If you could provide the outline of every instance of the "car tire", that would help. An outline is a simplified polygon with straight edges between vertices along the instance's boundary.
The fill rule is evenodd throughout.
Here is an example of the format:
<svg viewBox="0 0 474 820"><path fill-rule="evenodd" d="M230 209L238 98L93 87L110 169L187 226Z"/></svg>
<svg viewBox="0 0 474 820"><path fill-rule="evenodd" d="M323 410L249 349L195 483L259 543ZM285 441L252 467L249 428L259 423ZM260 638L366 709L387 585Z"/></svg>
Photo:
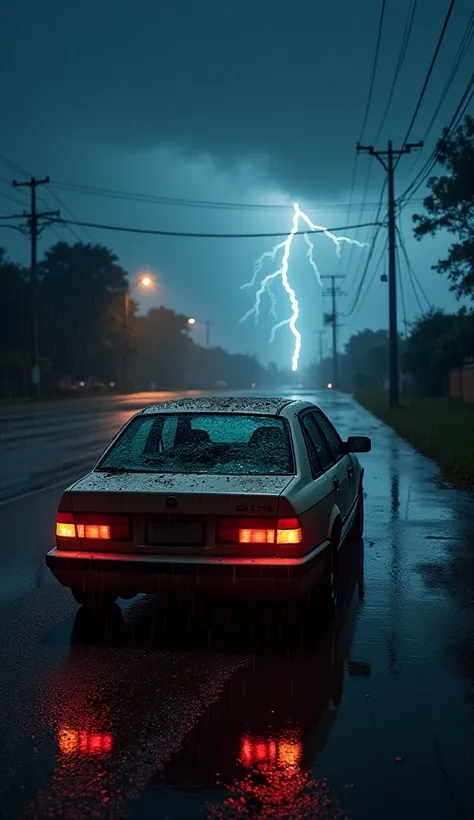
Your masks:
<svg viewBox="0 0 474 820"><path fill-rule="evenodd" d="M328 548L324 566L318 598L319 598L319 607L321 611L327 614L334 613L337 608L338 588L339 584L338 563L337 544L331 543Z"/></svg>
<svg viewBox="0 0 474 820"><path fill-rule="evenodd" d="M359 492L355 516L351 528L350 534L353 539L359 539L363 537L364 527L364 498L363 489L361 485Z"/></svg>
<svg viewBox="0 0 474 820"><path fill-rule="evenodd" d="M77 603L84 607L85 609L99 613L106 612L112 608L117 600L118 596L111 593L85 592L78 589L72 589L72 594Z"/></svg>

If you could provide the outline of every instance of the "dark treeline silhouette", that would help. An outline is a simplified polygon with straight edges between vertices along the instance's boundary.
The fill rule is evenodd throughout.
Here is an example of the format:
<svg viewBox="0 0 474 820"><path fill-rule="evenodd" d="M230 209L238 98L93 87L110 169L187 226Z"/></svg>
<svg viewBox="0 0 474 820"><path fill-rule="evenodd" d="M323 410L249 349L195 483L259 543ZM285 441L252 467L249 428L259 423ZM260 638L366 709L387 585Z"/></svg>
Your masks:
<svg viewBox="0 0 474 820"><path fill-rule="evenodd" d="M218 347L203 348L192 340L187 318L165 307L153 308L144 316L137 316L137 303L129 299L127 323L124 318L124 294L129 286L127 274L112 251L101 245L59 242L48 250L38 268L39 336L43 395L54 395L62 390L111 388L120 389L216 388L223 385L233 388L251 388L252 384L274 386L281 378L275 365L266 370L253 356L233 355ZM28 270L8 260L4 251L0 247L0 395L7 397L27 396L29 390L32 342L32 311ZM124 346L127 365L124 372Z"/></svg>
<svg viewBox="0 0 474 820"><path fill-rule="evenodd" d="M407 335L399 338L400 367L402 375L402 389L406 392L422 396L445 396L448 391L450 370L461 366L474 357L474 311L462 308L455 314L448 314L440 310L433 310L413 322ZM359 389L382 389L388 386L388 332L384 330L373 331L366 329L351 336L343 353L338 357L339 373L338 388L350 392ZM324 386L333 380L333 367L332 356L310 366L308 373L309 382L317 386Z"/></svg>

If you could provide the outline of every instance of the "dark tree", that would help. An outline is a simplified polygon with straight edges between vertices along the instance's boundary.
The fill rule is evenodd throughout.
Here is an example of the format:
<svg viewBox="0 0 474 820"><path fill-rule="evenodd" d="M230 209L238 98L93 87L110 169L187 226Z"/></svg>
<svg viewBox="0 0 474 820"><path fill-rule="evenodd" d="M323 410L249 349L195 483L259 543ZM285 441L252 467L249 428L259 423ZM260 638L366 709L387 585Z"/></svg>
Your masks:
<svg viewBox="0 0 474 820"><path fill-rule="evenodd" d="M0 394L9 396L22 394L27 388L29 373L29 343L31 336L31 319L28 286L28 274L26 270L12 262L8 259L3 248L0 249Z"/></svg>
<svg viewBox="0 0 474 820"><path fill-rule="evenodd" d="M69 374L77 379L92 376L114 380L119 376L124 334L123 302L127 279L126 271L119 265L117 256L105 246L79 243L72 245L60 242L48 250L40 267L41 285L41 349L54 363L55 374ZM135 307L132 302L130 306L132 315Z"/></svg>
<svg viewBox="0 0 474 820"><path fill-rule="evenodd" d="M428 396L439 396L446 392L450 369L460 366L466 358L474 355L474 313L461 309L457 315L446 314L440 310L434 310L427 316L416 321L406 342L404 362L407 369L411 374L418 393Z"/></svg>
<svg viewBox="0 0 474 820"><path fill-rule="evenodd" d="M448 172L444 175L430 178L428 182L430 193L424 200L425 215L414 214L413 219L416 224L415 236L419 239L427 235L433 236L439 231L445 230L457 237L457 241L450 246L448 256L432 267L440 273L447 274L452 283L450 288L458 298L469 296L474 300L474 120L468 116L451 137L445 132L437 144L436 153L437 160Z"/></svg>

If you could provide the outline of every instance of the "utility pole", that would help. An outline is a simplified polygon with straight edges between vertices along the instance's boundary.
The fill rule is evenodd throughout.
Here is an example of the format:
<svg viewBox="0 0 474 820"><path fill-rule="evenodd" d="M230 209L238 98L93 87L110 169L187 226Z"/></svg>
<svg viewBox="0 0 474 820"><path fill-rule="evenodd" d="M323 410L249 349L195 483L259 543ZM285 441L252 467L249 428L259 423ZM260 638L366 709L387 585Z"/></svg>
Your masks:
<svg viewBox="0 0 474 820"><path fill-rule="evenodd" d="M205 326L205 343L207 348L209 348L210 344L210 329L213 324L215 323L209 320L207 320L203 323Z"/></svg>
<svg viewBox="0 0 474 820"><path fill-rule="evenodd" d="M410 152L414 149L423 147L423 142L413 143L406 143L401 149L393 150L392 141L388 141L388 149L384 151L375 151L373 146L362 146L357 143L357 152L364 151L377 158L387 173L388 189L388 254L389 310L389 403L391 408L399 408L399 371L398 348L396 267L396 226L394 180L394 158Z"/></svg>
<svg viewBox="0 0 474 820"><path fill-rule="evenodd" d="M30 213L25 215L28 219L31 243L30 282L32 324L31 353L31 367L30 398L35 399L40 398L41 386L40 353L39 340L39 310L37 268L37 254L38 224L40 219L46 217L59 217L59 211L38 213L37 206L36 190L38 186L50 183L49 176L39 180L32 176L29 181L19 182L15 180L11 183L14 188L29 187L31 192L31 200Z"/></svg>
<svg viewBox="0 0 474 820"><path fill-rule="evenodd" d="M338 382L338 364L337 341L337 315L336 292L336 280L345 278L345 275L324 275L320 277L323 279L331 279L331 290L332 310L332 314L325 314L324 318L325 324L332 324L332 343L333 365L333 387L337 390Z"/></svg>
<svg viewBox="0 0 474 820"><path fill-rule="evenodd" d="M318 331L319 341L319 363L321 366L323 359L323 346L324 330L320 330Z"/></svg>
<svg viewBox="0 0 474 820"><path fill-rule="evenodd" d="M123 392L127 392L128 372L128 336L129 314L129 300L130 298L128 284L126 284L123 295L124 295L123 306L123 341L122 364L122 372Z"/></svg>

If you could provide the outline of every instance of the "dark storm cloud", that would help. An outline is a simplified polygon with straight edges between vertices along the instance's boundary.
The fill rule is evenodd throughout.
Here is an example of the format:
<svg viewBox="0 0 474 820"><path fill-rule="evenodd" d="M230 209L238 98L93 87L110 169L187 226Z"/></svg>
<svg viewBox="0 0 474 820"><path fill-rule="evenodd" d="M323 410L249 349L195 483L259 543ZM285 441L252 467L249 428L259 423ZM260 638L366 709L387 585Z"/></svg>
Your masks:
<svg viewBox="0 0 474 820"><path fill-rule="evenodd" d="M346 193L368 92L381 5L380 0L298 0L56 0L4 0L0 10L0 88L7 125L29 131L33 140L56 140L74 134L120 148L140 150L171 144L193 153L205 152L226 163L250 158L267 168L273 178L298 193L312 192L333 197ZM409 53L391 111L389 137L402 139L446 11L445 0L421 0L418 5ZM393 75L410 0L387 2L379 66L365 139L374 138ZM471 0L459 0L437 68L444 76L467 19ZM437 98L441 84L435 71L432 83Z"/></svg>
<svg viewBox="0 0 474 820"><path fill-rule="evenodd" d="M192 152L208 152L225 162L268 155L271 175L298 191L324 187L333 197L341 184L345 190L363 112L373 56L379 4L371 0L325 3L314 0L176 0L113 0L67 0L9 0L4 19L2 45L9 113L26 127L44 133L53 123L56 134L73 131L95 136L123 148L139 150L170 143ZM328 156L334 163L328 172Z"/></svg>

